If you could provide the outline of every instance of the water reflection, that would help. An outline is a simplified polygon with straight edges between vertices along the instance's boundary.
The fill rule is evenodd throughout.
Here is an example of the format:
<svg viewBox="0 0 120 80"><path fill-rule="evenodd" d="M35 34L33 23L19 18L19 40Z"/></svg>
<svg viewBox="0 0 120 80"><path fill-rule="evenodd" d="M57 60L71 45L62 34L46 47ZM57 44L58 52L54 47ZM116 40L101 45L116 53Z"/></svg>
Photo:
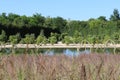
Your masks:
<svg viewBox="0 0 120 80"><path fill-rule="evenodd" d="M27 49L14 49L15 51L14 52L18 54L25 53L34 54L32 53L44 54L49 55L60 54L64 54L70 56L77 56L81 54L90 54L92 50L93 53L105 53L110 54L114 52L114 49L111 49L107 48L105 49L96 49L98 50L94 49L90 50L92 49L78 49L80 50L74 49L28 49L27 53L26 50ZM4 48L6 49L2 49L1 48L0 53L5 53L9 54L12 53L12 49Z"/></svg>
<svg viewBox="0 0 120 80"><path fill-rule="evenodd" d="M77 51L76 49L60 49L62 50L54 49L48 50L50 49L47 50L43 53L49 55L60 54L64 54L68 56L77 56L84 53L85 54L90 54L90 49L82 50Z"/></svg>

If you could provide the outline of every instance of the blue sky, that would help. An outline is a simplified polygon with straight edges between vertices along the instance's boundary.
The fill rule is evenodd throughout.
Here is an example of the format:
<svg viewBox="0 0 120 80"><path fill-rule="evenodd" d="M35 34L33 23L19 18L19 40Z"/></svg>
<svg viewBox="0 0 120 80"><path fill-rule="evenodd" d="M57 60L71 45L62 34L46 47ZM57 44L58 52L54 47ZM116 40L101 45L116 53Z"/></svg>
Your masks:
<svg viewBox="0 0 120 80"><path fill-rule="evenodd" d="M15 14L31 16L36 13L40 13L44 16L46 17L49 16L54 17L58 16L62 17L66 19L77 20L88 20L90 18L96 18L100 16L106 16L107 18L108 19L112 13L115 8L119 10L120 12L120 0L0 0L0 13L4 13L2 12L9 13L15 13Z"/></svg>

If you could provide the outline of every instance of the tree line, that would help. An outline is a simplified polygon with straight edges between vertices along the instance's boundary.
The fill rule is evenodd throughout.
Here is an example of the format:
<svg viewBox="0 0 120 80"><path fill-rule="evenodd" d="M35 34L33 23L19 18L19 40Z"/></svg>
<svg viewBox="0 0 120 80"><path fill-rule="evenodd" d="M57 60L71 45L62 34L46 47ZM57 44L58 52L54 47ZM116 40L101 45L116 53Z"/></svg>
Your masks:
<svg viewBox="0 0 120 80"><path fill-rule="evenodd" d="M110 39L116 42L116 43L120 43L120 15L118 10L116 9L114 9L112 14L111 14L109 19L105 19L107 18L105 16L101 16L95 19L94 18L90 18L90 19L86 21L74 20L67 20L61 17L49 17L51 16L45 17L38 13L31 15L33 16L20 15L12 13L7 14L5 13L1 13L0 16L0 42L3 43L9 42L12 43L16 44L17 43L35 43L39 44L46 43L51 43L53 44L59 42L57 41L62 41L62 42L67 44L72 43L79 43L84 40L86 40L90 42L91 43L102 43L109 39Z"/></svg>

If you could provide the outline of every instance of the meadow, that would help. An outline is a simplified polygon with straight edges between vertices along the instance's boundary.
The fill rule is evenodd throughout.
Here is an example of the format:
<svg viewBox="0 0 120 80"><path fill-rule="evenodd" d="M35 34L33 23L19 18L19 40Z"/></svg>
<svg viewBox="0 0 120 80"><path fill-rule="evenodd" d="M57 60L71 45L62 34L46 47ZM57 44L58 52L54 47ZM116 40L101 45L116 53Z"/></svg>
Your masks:
<svg viewBox="0 0 120 80"><path fill-rule="evenodd" d="M68 56L61 54L51 55L33 54L17 54L1 55L0 58L0 80L120 80L120 55L115 54L97 54L93 53L91 54L81 54L78 56Z"/></svg>

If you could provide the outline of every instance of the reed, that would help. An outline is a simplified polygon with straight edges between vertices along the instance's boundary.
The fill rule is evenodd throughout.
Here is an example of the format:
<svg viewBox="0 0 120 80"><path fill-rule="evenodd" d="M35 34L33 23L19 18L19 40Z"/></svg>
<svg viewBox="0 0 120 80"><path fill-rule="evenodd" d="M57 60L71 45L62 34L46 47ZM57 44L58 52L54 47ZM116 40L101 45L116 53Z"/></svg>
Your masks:
<svg viewBox="0 0 120 80"><path fill-rule="evenodd" d="M28 54L21 54L17 55L13 54L11 55L4 55L0 56L0 80L120 80L120 55L115 54L117 55L109 54L110 55L104 54L82 54L78 56L74 57L63 55L51 55L53 56L48 55L44 55L38 54L40 55Z"/></svg>

